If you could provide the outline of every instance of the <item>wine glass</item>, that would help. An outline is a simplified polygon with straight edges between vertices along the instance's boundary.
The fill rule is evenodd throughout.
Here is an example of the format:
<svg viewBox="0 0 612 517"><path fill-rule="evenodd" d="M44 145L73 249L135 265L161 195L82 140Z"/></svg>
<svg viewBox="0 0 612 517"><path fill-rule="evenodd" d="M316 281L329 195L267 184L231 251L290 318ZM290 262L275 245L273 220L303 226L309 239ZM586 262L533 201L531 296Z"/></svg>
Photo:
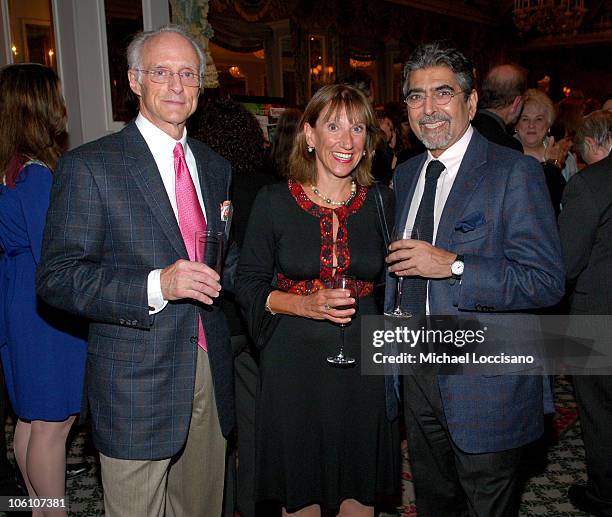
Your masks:
<svg viewBox="0 0 612 517"><path fill-rule="evenodd" d="M400 276L397 276L394 303L394 308L389 311L385 311L383 315L397 318L408 318L413 317L411 313L401 308L401 303L404 277ZM419 233L417 228L399 226L401 227L395 227L392 233L392 241L394 242L399 240L414 239L419 239Z"/></svg>
<svg viewBox="0 0 612 517"><path fill-rule="evenodd" d="M358 309L358 301L357 282L354 276L342 274L337 274L333 280L333 288L338 289L345 289L350 291L350 296L355 300L354 304L336 307L336 308L340 310L355 308L355 314ZM345 328L347 324L339 324L341 328L341 346L336 356L327 356L327 362L333 365L342 366L352 365L356 362L355 358L344 355L345 339Z"/></svg>

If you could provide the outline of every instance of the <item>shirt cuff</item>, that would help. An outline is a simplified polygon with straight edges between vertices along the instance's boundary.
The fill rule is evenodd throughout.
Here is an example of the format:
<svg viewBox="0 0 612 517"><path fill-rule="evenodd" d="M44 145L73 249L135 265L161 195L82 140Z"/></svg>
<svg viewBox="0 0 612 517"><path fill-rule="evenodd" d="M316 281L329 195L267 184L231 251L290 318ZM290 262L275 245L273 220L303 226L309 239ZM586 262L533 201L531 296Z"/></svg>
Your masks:
<svg viewBox="0 0 612 517"><path fill-rule="evenodd" d="M168 302L163 297L161 289L161 278L160 280L161 269L157 269L150 272L148 276L147 285L149 315L157 314L165 308Z"/></svg>

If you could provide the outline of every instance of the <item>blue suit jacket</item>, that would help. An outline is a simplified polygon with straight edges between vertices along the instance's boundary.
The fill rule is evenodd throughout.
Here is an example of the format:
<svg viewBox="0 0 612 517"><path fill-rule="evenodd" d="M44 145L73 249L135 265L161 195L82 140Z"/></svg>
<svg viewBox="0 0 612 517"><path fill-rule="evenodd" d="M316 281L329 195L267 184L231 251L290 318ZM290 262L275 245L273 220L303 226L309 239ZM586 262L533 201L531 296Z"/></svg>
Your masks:
<svg viewBox="0 0 612 517"><path fill-rule="evenodd" d="M465 269L461 283L451 279L429 280L429 305L431 315L456 315L464 311L497 312L518 311L554 305L562 297L564 289L564 274L557 226L541 167L534 159L490 142L475 130L440 218L435 246L464 255ZM547 380L537 376L439 376L440 392L449 430L456 445L465 452L474 453L494 452L516 447L532 441L542 434L545 403L552 399ZM422 154L401 165L397 170L394 181L397 221L405 221L421 169L427 157ZM390 306L395 280L388 275L386 306Z"/></svg>
<svg viewBox="0 0 612 517"><path fill-rule="evenodd" d="M177 453L185 442L191 417L197 353L198 315L203 319L218 411L223 434L227 435L234 425L233 359L226 320L218 306L201 306L189 300L170 302L160 313L150 316L148 311L147 278L151 270L165 267L188 256L172 207L154 159L133 121L120 132L82 146L68 153L60 160L54 177L41 260L38 271L38 293L49 303L90 319L87 382L95 446L106 456L141 460L167 458ZM196 160L207 218L207 229L223 232L224 224L220 218L219 206L228 196L231 174L230 164L198 140L187 139Z"/></svg>

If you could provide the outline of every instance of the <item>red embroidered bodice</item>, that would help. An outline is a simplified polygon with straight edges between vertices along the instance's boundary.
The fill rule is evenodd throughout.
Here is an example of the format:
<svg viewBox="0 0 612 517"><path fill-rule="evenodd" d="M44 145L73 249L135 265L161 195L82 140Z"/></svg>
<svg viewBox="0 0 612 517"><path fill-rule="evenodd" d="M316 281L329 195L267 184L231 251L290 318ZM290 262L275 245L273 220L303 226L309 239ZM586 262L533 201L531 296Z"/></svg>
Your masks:
<svg viewBox="0 0 612 517"><path fill-rule="evenodd" d="M334 264L333 214L335 213L338 220L338 228L336 236L335 251L337 262L335 269L337 273L341 274L347 271L350 265L350 251L348 245L347 220L350 215L356 213L364 203L368 188L363 186L358 186L356 194L348 204L334 209L320 206L311 200L304 191L301 185L290 178L288 184L289 190L299 206L308 213L320 219L321 246L320 257L320 277L316 279L298 281L290 279L280 273L276 274L279 289L296 294L307 295L324 288L331 288L333 284ZM374 283L357 280L357 287L360 298L372 293Z"/></svg>

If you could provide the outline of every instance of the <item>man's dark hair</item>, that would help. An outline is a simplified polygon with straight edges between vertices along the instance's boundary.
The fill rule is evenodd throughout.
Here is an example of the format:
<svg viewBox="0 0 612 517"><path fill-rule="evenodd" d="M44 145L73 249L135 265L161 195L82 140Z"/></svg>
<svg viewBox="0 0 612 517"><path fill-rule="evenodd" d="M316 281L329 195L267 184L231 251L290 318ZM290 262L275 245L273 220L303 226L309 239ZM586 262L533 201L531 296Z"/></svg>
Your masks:
<svg viewBox="0 0 612 517"><path fill-rule="evenodd" d="M362 92L367 98L371 97L372 93L372 78L366 73L360 70L355 70L348 75L340 79L336 84L342 84L352 86L356 88Z"/></svg>
<svg viewBox="0 0 612 517"><path fill-rule="evenodd" d="M463 93L466 101L474 88L474 69L470 60L459 50L446 41L436 41L434 42L420 45L415 49L404 67L404 78L402 90L405 98L407 96L410 88L410 75L413 71L423 69L439 66L445 66L451 70L455 75Z"/></svg>
<svg viewBox="0 0 612 517"><path fill-rule="evenodd" d="M493 109L502 108L510 105L519 96L524 95L527 88L527 70L517 65L509 64L492 68L488 73L483 81L481 94L479 100L479 107L483 109Z"/></svg>

